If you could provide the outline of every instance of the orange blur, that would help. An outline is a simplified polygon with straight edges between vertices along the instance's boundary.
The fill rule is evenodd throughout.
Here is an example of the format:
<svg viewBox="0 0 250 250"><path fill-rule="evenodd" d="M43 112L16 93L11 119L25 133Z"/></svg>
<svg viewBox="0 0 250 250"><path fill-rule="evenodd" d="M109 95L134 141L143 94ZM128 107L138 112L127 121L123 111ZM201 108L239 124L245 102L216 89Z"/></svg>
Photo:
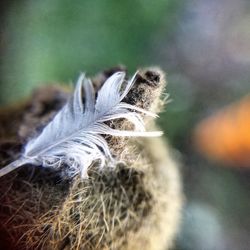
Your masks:
<svg viewBox="0 0 250 250"><path fill-rule="evenodd" d="M245 97L238 102L226 107L210 117L202 121L197 126L194 131L194 140L195 144L199 151L205 155L210 158L230 165L242 167L250 167L250 95Z"/></svg>

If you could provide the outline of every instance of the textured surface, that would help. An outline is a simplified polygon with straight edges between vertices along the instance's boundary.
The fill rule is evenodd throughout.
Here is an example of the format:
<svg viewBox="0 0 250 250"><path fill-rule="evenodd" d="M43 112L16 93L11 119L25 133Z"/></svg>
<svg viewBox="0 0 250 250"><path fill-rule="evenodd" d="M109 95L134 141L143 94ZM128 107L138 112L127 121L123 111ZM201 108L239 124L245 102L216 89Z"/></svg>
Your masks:
<svg viewBox="0 0 250 250"><path fill-rule="evenodd" d="M4 175L0 182L2 192L0 203L0 213L2 238L1 243L4 249L16 248L21 249L121 249L164 249L172 244L178 225L182 200L178 170L171 158L167 148L160 139L134 140L126 138L119 140L115 137L109 135L106 139L111 148L112 154L118 156L123 162L113 169L108 168L100 172L94 167L88 172L90 179L82 180L77 177L72 182L62 181L58 174L47 169L27 166L12 174L7 179ZM127 98L129 103L151 111L159 111L161 105L160 96L165 83L163 74L158 69L139 71L140 76ZM22 119L18 120L10 133L13 141L8 143L4 142L5 147L1 147L1 162L7 163L18 156L21 144L26 138L18 139L14 135L15 128L20 127L23 135L25 131L35 132L40 121L45 117L51 117L55 114L51 109L46 112L46 107L36 98L31 101L22 112ZM127 129L132 125L124 120L119 120L110 124L115 129ZM41 117L37 112L31 114L34 106L45 109ZM51 95L58 96L58 90L51 89ZM151 121L145 120L147 127L152 128ZM16 108L8 111L18 113ZM62 99L66 92L62 90ZM50 106L53 106L53 98Z"/></svg>

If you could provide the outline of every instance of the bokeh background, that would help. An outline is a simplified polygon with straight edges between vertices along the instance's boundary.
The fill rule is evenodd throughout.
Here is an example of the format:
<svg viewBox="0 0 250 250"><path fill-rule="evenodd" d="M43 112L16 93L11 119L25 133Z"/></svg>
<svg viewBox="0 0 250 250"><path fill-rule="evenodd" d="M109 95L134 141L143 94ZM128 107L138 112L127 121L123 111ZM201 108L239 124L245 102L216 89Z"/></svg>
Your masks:
<svg viewBox="0 0 250 250"><path fill-rule="evenodd" d="M242 167L236 161L232 164L205 157L194 145L193 132L201 120L214 113L226 105L239 100L250 92L250 2L246 0L159 0L155 1L145 0L129 0L125 1L109 0L21 0L1 0L0 8L0 104L4 105L24 98L36 87L46 83L60 82L69 83L74 82L80 72L84 71L91 75L103 69L120 64L126 65L131 74L139 67L157 65L167 72L168 80L167 90L170 94L172 101L161 116L159 123L170 143L175 149L174 153L181 165L186 203L184 208L181 230L177 238L175 250L250 250L250 160L248 166ZM216 130L206 142L210 145L218 144ZM250 104L246 109L246 115L250 116ZM244 140L245 133L240 135ZM231 140L232 145L238 143ZM236 127L235 132L241 129Z"/></svg>

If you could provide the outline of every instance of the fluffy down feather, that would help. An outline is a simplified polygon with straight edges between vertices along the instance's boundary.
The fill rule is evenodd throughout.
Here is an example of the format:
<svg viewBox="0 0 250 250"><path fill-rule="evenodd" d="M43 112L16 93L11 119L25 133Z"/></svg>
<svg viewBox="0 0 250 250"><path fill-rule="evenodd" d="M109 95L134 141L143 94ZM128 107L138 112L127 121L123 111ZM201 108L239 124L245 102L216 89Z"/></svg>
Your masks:
<svg viewBox="0 0 250 250"><path fill-rule="evenodd" d="M70 99L54 118L43 130L40 135L28 142L25 147L21 158L0 170L0 177L25 164L32 164L37 166L50 167L58 170L63 164L67 167L65 172L68 176L72 177L80 173L83 178L87 177L87 170L94 161L99 161L100 168L104 168L105 164L111 165L114 160L110 152L109 147L103 135L122 136L159 136L163 133L159 131L151 132L146 132L142 118L140 113L155 117L157 115L122 101L128 93L135 82L136 73L129 82L124 81L125 76L125 72L117 72L107 79L97 94L97 98L95 98L95 92L91 81L82 73L77 82L74 93ZM122 118L126 119L134 125L134 130L118 130L110 128L105 122ZM84 90L84 100L82 95Z"/></svg>

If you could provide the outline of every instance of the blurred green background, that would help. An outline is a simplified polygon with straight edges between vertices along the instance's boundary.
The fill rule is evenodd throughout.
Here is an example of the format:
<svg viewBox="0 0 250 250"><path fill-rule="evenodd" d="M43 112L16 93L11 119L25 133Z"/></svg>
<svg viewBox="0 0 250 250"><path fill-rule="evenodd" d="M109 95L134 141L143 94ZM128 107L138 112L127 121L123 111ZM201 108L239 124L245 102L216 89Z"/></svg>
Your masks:
<svg viewBox="0 0 250 250"><path fill-rule="evenodd" d="M29 94L34 88L43 84L57 82L72 83L82 70L90 75L117 64L125 64L131 75L138 67L158 65L168 73L168 88L172 101L161 116L159 122L172 146L176 149L176 156L182 164L182 170L186 203L183 213L182 227L176 242L176 250L219 250L250 249L250 220L249 216L250 206L249 198L250 192L250 169L231 168L208 160L198 154L192 145L192 130L199 121L219 108L233 101L237 100L250 91L250 2L246 0L194 0L188 1L178 0L130 0L124 1L108 0L35 0L10 1L4 0L0 2L0 104L2 105L19 100Z"/></svg>
<svg viewBox="0 0 250 250"><path fill-rule="evenodd" d="M4 58L1 64L3 82L9 85L1 90L1 102L8 102L25 95L35 86L48 81L61 81L68 82L76 78L80 71L84 71L90 74L95 73L100 70L121 63L127 66L129 70L134 71L138 65L145 65L158 63L152 51L157 38L163 30L165 35L170 32L174 18L173 11L179 4L169 0L162 0L152 3L148 0L108 1L95 0L87 1L78 0L74 1L64 0L40 0L36 1L18 1L11 3L5 13L5 24L2 45L2 51Z"/></svg>

